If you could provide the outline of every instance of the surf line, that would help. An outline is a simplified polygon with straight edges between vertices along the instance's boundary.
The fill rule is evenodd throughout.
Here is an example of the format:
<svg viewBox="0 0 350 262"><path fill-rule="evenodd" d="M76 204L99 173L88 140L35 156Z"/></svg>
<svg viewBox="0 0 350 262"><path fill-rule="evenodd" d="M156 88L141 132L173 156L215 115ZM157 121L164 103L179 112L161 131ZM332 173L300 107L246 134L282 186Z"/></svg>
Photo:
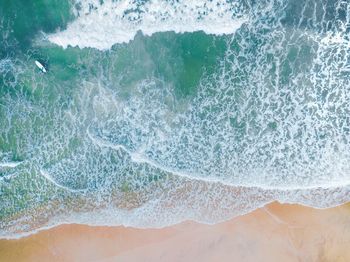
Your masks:
<svg viewBox="0 0 350 262"><path fill-rule="evenodd" d="M180 176L181 177L189 179L197 179L192 177L188 174L169 168L162 166L158 164L152 160L137 152L132 152L122 145L116 145L110 142L98 137L93 136L89 131L87 128L86 132L88 137L92 142L94 144L100 147L105 147L110 148L113 150L122 150L128 154L131 158L131 161L135 163L143 164L147 164L167 173L169 173ZM212 182L217 182L215 181L209 181Z"/></svg>
<svg viewBox="0 0 350 262"><path fill-rule="evenodd" d="M47 172L41 169L40 170L40 174L46 179L53 184L62 189L75 193L81 193L86 191L87 190L79 189L80 190L72 189L70 188L60 184L53 179Z"/></svg>
<svg viewBox="0 0 350 262"><path fill-rule="evenodd" d="M22 162L10 162L0 163L0 168L14 168L22 164L24 162L20 161Z"/></svg>
<svg viewBox="0 0 350 262"><path fill-rule="evenodd" d="M89 128L87 128L86 131L87 136L92 143L100 147L106 147L116 151L121 150L127 153L131 157L131 161L135 163L140 163L147 164L165 172L170 173L177 176L191 180L194 180L212 183L216 183L228 186L247 188L260 190L267 191L280 192L303 191L326 189L326 190L338 188L344 188L350 186L350 181L344 181L344 183L325 185L320 185L300 187L277 187L258 185L235 184L228 182L220 181L219 179L210 177L200 177L197 173L197 176L193 176L185 172L179 171L171 168L165 167L157 163L151 159L138 152L132 152L125 147L124 145L114 144L101 138L97 137L90 133Z"/></svg>

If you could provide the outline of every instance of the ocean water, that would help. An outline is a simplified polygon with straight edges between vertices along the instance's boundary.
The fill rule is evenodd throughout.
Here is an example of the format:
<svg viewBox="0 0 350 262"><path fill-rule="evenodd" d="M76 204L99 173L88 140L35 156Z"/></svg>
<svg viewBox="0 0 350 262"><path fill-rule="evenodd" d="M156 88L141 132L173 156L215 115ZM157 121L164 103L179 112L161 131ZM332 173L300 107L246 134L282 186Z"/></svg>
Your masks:
<svg viewBox="0 0 350 262"><path fill-rule="evenodd" d="M94 225L123 225L143 228L168 226L186 220L193 220L205 223L216 223L247 213L273 201L324 208L339 205L350 200L350 3L345 0L80 0L0 0L0 238L16 238L63 223L80 223ZM37 59L49 70L44 74L34 65Z"/></svg>

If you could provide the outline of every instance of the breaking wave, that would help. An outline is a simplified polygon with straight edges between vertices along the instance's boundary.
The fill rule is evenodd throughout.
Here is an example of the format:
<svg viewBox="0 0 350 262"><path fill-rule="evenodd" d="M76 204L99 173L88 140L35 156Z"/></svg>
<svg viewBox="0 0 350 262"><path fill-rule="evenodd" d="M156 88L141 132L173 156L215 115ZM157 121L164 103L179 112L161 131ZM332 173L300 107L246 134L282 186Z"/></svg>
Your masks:
<svg viewBox="0 0 350 262"><path fill-rule="evenodd" d="M66 48L68 46L91 47L103 50L108 49L114 44L119 43L126 43L134 39L135 35L139 31L146 35L151 35L158 32L174 31L179 33L199 31L201 30L209 34L232 34L249 18L244 14L243 6L237 1L224 1L220 0L208 1L204 0L186 1L160 1L156 0L148 1L137 1L133 0L121 1L115 1L83 0L77 2L74 9L77 19L69 25L67 29L63 31L49 36L49 40Z"/></svg>
<svg viewBox="0 0 350 262"><path fill-rule="evenodd" d="M163 227L189 219L205 223L216 223L251 211L273 201L302 204L322 209L350 201L350 5L345 1L263 1L217 1L80 1L75 4L76 19L64 31L49 35L49 40L62 46L92 47L104 50L117 43L128 42L105 51L68 48L59 52L78 58L67 67L51 62L52 70L43 78L28 65L17 65L7 60L0 60L0 72L7 72L3 79L7 91L0 96L0 127L2 148L0 154L0 238L10 238L27 235L40 229L64 223L83 223L93 225L122 225L138 227Z"/></svg>

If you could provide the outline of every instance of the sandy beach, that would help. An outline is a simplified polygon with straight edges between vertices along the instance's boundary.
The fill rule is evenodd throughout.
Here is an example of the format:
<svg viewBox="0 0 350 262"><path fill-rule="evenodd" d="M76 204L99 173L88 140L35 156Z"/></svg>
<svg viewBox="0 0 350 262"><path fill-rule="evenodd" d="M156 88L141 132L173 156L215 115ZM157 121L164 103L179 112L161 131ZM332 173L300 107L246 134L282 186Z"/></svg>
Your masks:
<svg viewBox="0 0 350 262"><path fill-rule="evenodd" d="M122 227L94 227L82 225L63 225L17 240L0 240L0 261L146 261L350 261L350 204L323 210L295 205L273 203L265 207L243 216L234 218L229 221L213 225L206 225L193 222L187 222L161 229L138 229Z"/></svg>

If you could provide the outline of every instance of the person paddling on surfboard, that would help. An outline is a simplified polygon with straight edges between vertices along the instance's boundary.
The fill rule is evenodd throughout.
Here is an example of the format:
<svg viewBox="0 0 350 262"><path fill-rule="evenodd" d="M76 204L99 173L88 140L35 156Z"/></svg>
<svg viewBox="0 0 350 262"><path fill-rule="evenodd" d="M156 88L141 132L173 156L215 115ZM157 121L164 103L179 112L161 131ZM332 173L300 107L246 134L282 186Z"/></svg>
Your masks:
<svg viewBox="0 0 350 262"><path fill-rule="evenodd" d="M35 63L38 68L44 73L48 72L47 71L45 67L44 67L42 63L41 63L37 60L35 60Z"/></svg>

